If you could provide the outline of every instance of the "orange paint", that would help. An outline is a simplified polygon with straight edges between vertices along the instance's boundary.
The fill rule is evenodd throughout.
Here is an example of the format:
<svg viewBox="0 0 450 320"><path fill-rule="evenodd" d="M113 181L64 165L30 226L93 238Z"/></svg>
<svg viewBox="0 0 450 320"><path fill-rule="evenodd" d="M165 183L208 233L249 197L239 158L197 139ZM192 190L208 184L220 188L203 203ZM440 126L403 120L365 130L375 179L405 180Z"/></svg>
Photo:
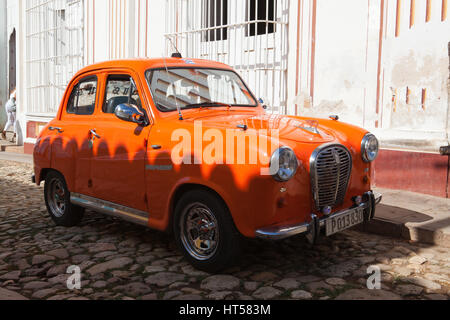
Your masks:
<svg viewBox="0 0 450 320"><path fill-rule="evenodd" d="M415 22L415 0L411 0L410 9L410 23L409 27L412 28L414 26Z"/></svg>
<svg viewBox="0 0 450 320"><path fill-rule="evenodd" d="M442 0L441 17L441 21L445 21L447 17L447 12L448 4L447 0Z"/></svg>
<svg viewBox="0 0 450 320"><path fill-rule="evenodd" d="M115 10L115 32L114 37L115 41L115 49L114 54L115 54L114 58L118 58L118 49L119 45L117 40L118 38L118 22L117 24L118 19L118 15L119 11L118 6L118 0L115 0L115 5L116 3Z"/></svg>
<svg viewBox="0 0 450 320"><path fill-rule="evenodd" d="M87 7L86 20L86 40L88 44L89 42L89 24L90 26L89 19L89 11L90 13L89 7ZM86 50L87 54L86 60L89 65L90 62L89 57L89 53L88 49Z"/></svg>
<svg viewBox="0 0 450 320"><path fill-rule="evenodd" d="M141 19L141 9L140 11L141 4L141 0L138 0L138 13L137 11L138 17L138 42L137 55L140 56L140 42L141 36L140 32L141 26L140 27Z"/></svg>
<svg viewBox="0 0 450 320"><path fill-rule="evenodd" d="M187 63L184 59L168 58L164 59L142 59L111 61L100 63L86 67L77 73L69 84L64 95L57 115L39 135L34 151L34 168L37 184L41 183L44 169L58 170L65 178L69 191L111 202L149 213L148 226L160 230L166 230L171 227L170 223L178 191L187 186L192 189L194 185L211 189L223 199L239 232L246 237L254 237L257 229L283 223L290 224L310 223L311 212L324 217L314 206L310 180L310 159L313 152L325 143L335 143L345 146L352 154L352 172L344 202L332 209L336 212L353 206L352 197L363 194L371 189L364 179L371 166L361 159L361 142L367 131L352 125L327 119L315 119L293 116L279 116L268 114L259 103L256 107L223 107L183 110L183 121L179 120L178 112L161 112L155 105L145 77L145 72L150 69L190 67L232 70L229 66L217 62L193 59ZM172 151L179 142L172 139L173 131L183 129L195 136L195 121L201 121L205 129L213 128L226 136L226 130L235 129L244 123L251 129L278 129L280 133L280 144L292 148L301 165L295 176L287 182L281 183L269 176L260 175L262 166L247 164L238 165L226 164L173 164L171 156ZM103 113L107 78L115 74L130 76L134 80L142 107L149 120L148 126L120 120L114 115ZM66 111L69 98L75 86L86 77L97 77L96 103L92 106L93 115L74 115ZM298 123L308 123L317 124L321 134L314 134L298 127ZM161 171L145 168L165 165L170 169ZM258 148L251 140L246 146L246 151ZM282 208L277 205L281 195L284 200ZM204 151L208 144L204 142L199 151ZM99 137L95 138L90 130L94 130ZM62 128L60 132L49 127Z"/></svg>
<svg viewBox="0 0 450 320"><path fill-rule="evenodd" d="M95 62L95 34L96 30L95 25L96 25L95 20L95 1L92 2L93 10L93 33L92 46L93 62Z"/></svg>
<svg viewBox="0 0 450 320"><path fill-rule="evenodd" d="M380 112L380 108L381 110L380 104L381 96L380 98L382 87L381 79L382 64L383 42L383 30L385 25L384 21L385 1L386 0L381 0L380 7L380 19L379 32L378 57L377 80L377 87L376 106L376 110L377 116ZM375 126L378 127L379 123L378 119L375 123Z"/></svg>
<svg viewBox="0 0 450 320"><path fill-rule="evenodd" d="M400 35L401 19L401 0L397 0L396 15L396 24L395 33L395 37L398 37Z"/></svg>
<svg viewBox="0 0 450 320"><path fill-rule="evenodd" d="M423 89L422 90L422 109L425 110L426 110L426 106L427 94L427 89L425 88Z"/></svg>
<svg viewBox="0 0 450 320"><path fill-rule="evenodd" d="M317 0L313 0L312 22L312 31L311 52L311 72L310 95L312 103L313 106L314 104L314 99L315 71L315 60L316 38L316 34L317 12Z"/></svg>
<svg viewBox="0 0 450 320"><path fill-rule="evenodd" d="M426 22L429 22L431 19L432 4L432 0L425 0L427 1L426 4Z"/></svg>
<svg viewBox="0 0 450 320"><path fill-rule="evenodd" d="M301 36L300 32L301 18L301 4L302 4L300 0L298 0L297 24L297 38L296 59L296 75L295 90L295 94L296 98L298 96L299 88L299 79L300 59L300 42ZM298 115L298 106L296 103L295 108L295 115Z"/></svg>
<svg viewBox="0 0 450 320"><path fill-rule="evenodd" d="M408 86L406 89L406 104L410 104L410 97L411 91Z"/></svg>

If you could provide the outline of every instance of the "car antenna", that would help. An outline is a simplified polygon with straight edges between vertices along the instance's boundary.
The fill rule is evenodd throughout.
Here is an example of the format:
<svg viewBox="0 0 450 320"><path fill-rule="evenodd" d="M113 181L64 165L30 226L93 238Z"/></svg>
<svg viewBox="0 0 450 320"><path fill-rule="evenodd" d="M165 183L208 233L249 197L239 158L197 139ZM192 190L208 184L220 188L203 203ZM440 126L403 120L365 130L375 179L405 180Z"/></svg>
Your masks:
<svg viewBox="0 0 450 320"><path fill-rule="evenodd" d="M174 92L174 96L177 110L179 115L179 120L182 121L184 120L181 110L181 107L179 106L177 96L176 89L173 83L171 85ZM170 79L169 71L167 65L166 57L164 55L164 64L168 79Z"/></svg>
<svg viewBox="0 0 450 320"><path fill-rule="evenodd" d="M170 42L172 46L176 51L176 53L174 53L170 56L173 58L180 58L180 59L182 58L182 54L181 54L176 46L173 42L171 38L169 36L168 39Z"/></svg>

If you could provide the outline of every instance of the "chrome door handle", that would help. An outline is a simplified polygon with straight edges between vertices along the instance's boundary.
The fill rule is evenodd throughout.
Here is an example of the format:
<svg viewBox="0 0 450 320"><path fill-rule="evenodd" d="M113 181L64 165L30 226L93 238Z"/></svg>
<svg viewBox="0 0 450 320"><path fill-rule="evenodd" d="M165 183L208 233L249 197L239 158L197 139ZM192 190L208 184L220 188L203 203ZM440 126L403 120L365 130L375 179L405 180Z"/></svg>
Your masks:
<svg viewBox="0 0 450 320"><path fill-rule="evenodd" d="M95 129L91 129L93 130L90 130L90 134L96 138L98 139L102 139L100 138L102 137L97 134Z"/></svg>
<svg viewBox="0 0 450 320"><path fill-rule="evenodd" d="M51 126L49 128L50 131L54 131L56 130L59 132L57 133L62 133L65 131L61 128L59 127L55 127Z"/></svg>

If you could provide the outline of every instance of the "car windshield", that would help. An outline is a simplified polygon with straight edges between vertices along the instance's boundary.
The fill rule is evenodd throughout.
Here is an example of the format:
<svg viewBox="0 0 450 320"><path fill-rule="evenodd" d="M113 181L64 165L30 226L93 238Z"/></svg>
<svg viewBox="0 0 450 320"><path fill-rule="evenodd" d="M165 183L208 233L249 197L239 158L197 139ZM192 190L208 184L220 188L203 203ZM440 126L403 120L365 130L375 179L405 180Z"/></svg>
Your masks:
<svg viewBox="0 0 450 320"><path fill-rule="evenodd" d="M156 105L159 110L165 112L177 111L177 104L182 110L187 109L205 107L222 107L226 106L235 107L256 107L257 103L254 97L237 74L233 71L216 69L196 68L169 68L168 70L164 69L150 70L145 74Z"/></svg>

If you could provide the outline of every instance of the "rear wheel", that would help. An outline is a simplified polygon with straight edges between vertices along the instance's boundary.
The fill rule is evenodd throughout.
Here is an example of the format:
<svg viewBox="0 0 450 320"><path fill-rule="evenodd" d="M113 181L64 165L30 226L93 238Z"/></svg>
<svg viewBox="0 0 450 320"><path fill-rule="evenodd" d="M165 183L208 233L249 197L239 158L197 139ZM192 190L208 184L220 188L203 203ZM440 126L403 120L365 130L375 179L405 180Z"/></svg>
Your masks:
<svg viewBox="0 0 450 320"><path fill-rule="evenodd" d="M70 227L78 225L81 221L84 213L84 209L70 203L70 193L64 178L59 172L52 171L47 174L45 181L44 191L46 207L53 221L59 226Z"/></svg>
<svg viewBox="0 0 450 320"><path fill-rule="evenodd" d="M192 265L198 269L212 273L217 272L226 268L232 264L240 254L240 236L236 228L228 210L222 200L212 193L202 190L194 190L183 195L176 206L174 220L174 232L177 243L186 258Z"/></svg>

